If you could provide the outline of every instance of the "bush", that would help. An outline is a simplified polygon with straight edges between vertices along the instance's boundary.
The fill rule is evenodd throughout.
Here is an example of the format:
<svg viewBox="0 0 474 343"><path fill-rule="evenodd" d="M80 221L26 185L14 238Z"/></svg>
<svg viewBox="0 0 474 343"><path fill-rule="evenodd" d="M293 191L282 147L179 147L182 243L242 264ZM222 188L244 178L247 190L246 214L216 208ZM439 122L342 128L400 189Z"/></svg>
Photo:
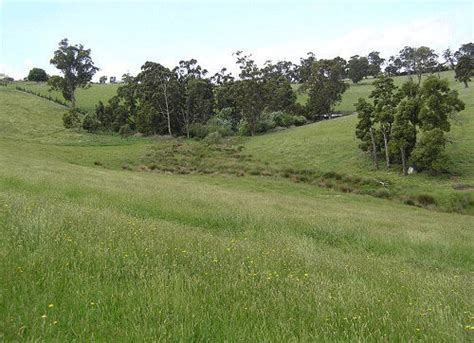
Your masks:
<svg viewBox="0 0 474 343"><path fill-rule="evenodd" d="M421 205L425 206L432 205L436 204L436 202L435 198L430 195L422 194L417 196L417 200Z"/></svg>
<svg viewBox="0 0 474 343"><path fill-rule="evenodd" d="M70 129L77 129L81 127L81 115L77 109L72 109L70 110L64 114L63 119L63 123L65 128Z"/></svg>
<svg viewBox="0 0 474 343"><path fill-rule="evenodd" d="M89 132L94 132L98 130L100 128L101 124L99 120L98 121L97 116L93 111L92 113L88 113L84 118L82 124L83 129L87 130Z"/></svg>
<svg viewBox="0 0 474 343"><path fill-rule="evenodd" d="M299 116L294 116L294 125L297 126L301 126L306 124L307 123L307 119L303 116L301 115L297 115Z"/></svg>
<svg viewBox="0 0 474 343"><path fill-rule="evenodd" d="M204 142L208 144L217 144L221 143L223 137L222 136L219 132L215 131L215 132L210 133L205 137Z"/></svg>
<svg viewBox="0 0 474 343"><path fill-rule="evenodd" d="M123 138L127 138L133 134L133 132L129 124L125 124L120 127L118 132L121 137Z"/></svg>
<svg viewBox="0 0 474 343"><path fill-rule="evenodd" d="M270 118L272 119L276 126L284 127L288 127L292 125L294 125L295 120L294 116L291 115L287 113L280 111L276 111L278 112L274 112L270 113Z"/></svg>
<svg viewBox="0 0 474 343"><path fill-rule="evenodd" d="M466 193L467 194L454 194L451 198L449 204L449 210L453 211L454 212L462 213L469 207L474 205L474 200L470 194Z"/></svg>
<svg viewBox="0 0 474 343"><path fill-rule="evenodd" d="M199 123L195 123L190 125L190 136L195 138L202 139L206 138L209 135L214 132L218 132L221 136L221 137L225 137L234 134L229 123L221 120L219 118L213 117L205 124Z"/></svg>
<svg viewBox="0 0 474 343"><path fill-rule="evenodd" d="M434 174L437 174L446 171L448 163L447 158L444 154L446 139L442 130L440 129L433 129L425 132L419 141L417 142L412 154L412 159L416 166L416 169L420 171L425 170L429 171Z"/></svg>
<svg viewBox="0 0 474 343"><path fill-rule="evenodd" d="M241 119L238 125L238 134L243 136L247 136L250 135L250 128L248 123L246 119L244 118L242 119Z"/></svg>

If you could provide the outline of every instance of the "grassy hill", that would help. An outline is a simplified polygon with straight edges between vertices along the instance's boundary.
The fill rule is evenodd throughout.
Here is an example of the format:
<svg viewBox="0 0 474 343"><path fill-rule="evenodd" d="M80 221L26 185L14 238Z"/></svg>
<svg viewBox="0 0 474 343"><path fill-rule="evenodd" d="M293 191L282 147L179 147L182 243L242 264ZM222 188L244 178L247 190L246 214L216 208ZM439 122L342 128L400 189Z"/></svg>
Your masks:
<svg viewBox="0 0 474 343"><path fill-rule="evenodd" d="M100 100L105 102L116 94L117 88L121 85L117 84L93 84L87 88L80 88L76 91L77 107L86 112L95 110L95 106ZM35 92L45 96L50 96L64 102L64 98L61 93L62 92L50 90L50 87L44 82L33 82L28 81L24 82L15 82L15 86L19 86Z"/></svg>
<svg viewBox="0 0 474 343"><path fill-rule="evenodd" d="M259 341L314 340L380 340L470 341L474 331L472 288L474 270L472 216L428 210L370 196L343 192L270 174L288 168L333 172L346 176L388 180L398 191L433 194L446 203L457 191L452 184L472 184L474 179L473 148L473 89L459 89L468 106L451 132L456 141L449 148L460 177L443 179L420 175L403 178L395 171L372 171L366 158L359 155L353 132L355 116L347 117L233 142L238 151L205 147L201 143L151 138L122 139L115 135L94 135L62 129L63 107L10 88L0 87L0 222L2 267L0 271L0 335L5 341L22 340L191 340L234 341L252 338ZM197 150L212 167L209 171L178 176L178 169L152 173L151 163L169 166L200 163L192 157ZM220 173L233 167L243 169L243 174ZM264 177L258 167L271 173Z"/></svg>

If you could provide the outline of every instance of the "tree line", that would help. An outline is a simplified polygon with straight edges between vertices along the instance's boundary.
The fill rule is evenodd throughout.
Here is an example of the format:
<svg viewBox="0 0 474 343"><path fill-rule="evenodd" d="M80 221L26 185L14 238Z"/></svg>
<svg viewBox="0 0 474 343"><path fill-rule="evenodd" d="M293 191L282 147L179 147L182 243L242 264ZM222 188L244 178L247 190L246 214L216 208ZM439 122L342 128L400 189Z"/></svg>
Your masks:
<svg viewBox="0 0 474 343"><path fill-rule="evenodd" d="M397 69L389 70L391 58L383 74L382 69L385 60L375 50L366 57L354 56L348 61L340 57L332 59L319 59L312 53L301 59L298 65L285 61L276 62L268 61L261 67L249 56L238 50L234 55L240 72L236 78L224 68L212 76L194 59L183 61L171 69L158 63L147 61L141 68L141 72L135 76L124 74L123 83L118 89L117 94L106 103L98 102L95 111L84 116L75 109L75 90L79 87L88 87L98 68L94 65L89 50L80 45L71 45L66 38L60 42L51 61L64 75L50 77L48 82L52 88L61 91L65 99L71 102L72 109L64 116L65 127L82 127L89 131L105 130L118 132L125 136L135 132L147 135L169 135L201 138L216 131L219 135L243 134L250 135L265 132L279 126L301 125L322 119L331 112L349 86L344 80L348 77L357 82L367 76L392 75L403 73L417 76L419 87L422 73L431 72L436 58L432 49L424 47L415 48L405 47L393 62L397 64ZM474 53L474 45L470 43L464 45L455 53L445 54L450 66L455 68L458 80L467 83L472 72ZM299 91L309 95L306 105L297 104L293 84L300 83ZM466 71L464 77L458 76L457 69ZM384 125L381 133L386 132L385 139L388 143L388 134Z"/></svg>

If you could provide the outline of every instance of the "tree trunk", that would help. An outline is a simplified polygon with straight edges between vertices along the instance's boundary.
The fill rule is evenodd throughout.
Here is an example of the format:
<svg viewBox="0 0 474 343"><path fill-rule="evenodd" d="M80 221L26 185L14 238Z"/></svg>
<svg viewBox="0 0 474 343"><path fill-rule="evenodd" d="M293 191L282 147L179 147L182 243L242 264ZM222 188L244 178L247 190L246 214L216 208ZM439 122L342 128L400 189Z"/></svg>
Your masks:
<svg viewBox="0 0 474 343"><path fill-rule="evenodd" d="M375 138L372 126L370 129L370 133L372 145L372 148L373 160L375 168L378 169L378 163L376 147Z"/></svg>
<svg viewBox="0 0 474 343"><path fill-rule="evenodd" d="M386 161L386 165L388 169L390 167L390 163L388 147L388 139L386 130L382 130L384 141L385 153Z"/></svg>
<svg viewBox="0 0 474 343"><path fill-rule="evenodd" d="M422 73L420 73L416 76L418 76L418 85L420 85L422 76Z"/></svg>
<svg viewBox="0 0 474 343"><path fill-rule="evenodd" d="M403 172L403 175L408 175L407 165L406 160L406 152L404 147L400 147L401 156Z"/></svg>
<svg viewBox="0 0 474 343"><path fill-rule="evenodd" d="M164 97L165 101L166 112L167 118L168 132L171 137L172 135L171 128L169 107L168 103L167 90L166 84L162 81Z"/></svg>
<svg viewBox="0 0 474 343"><path fill-rule="evenodd" d="M464 82L465 88L468 88L468 84L467 80L462 81Z"/></svg>
<svg viewBox="0 0 474 343"><path fill-rule="evenodd" d="M71 106L74 110L76 106L76 101L75 94L73 91L71 94Z"/></svg>

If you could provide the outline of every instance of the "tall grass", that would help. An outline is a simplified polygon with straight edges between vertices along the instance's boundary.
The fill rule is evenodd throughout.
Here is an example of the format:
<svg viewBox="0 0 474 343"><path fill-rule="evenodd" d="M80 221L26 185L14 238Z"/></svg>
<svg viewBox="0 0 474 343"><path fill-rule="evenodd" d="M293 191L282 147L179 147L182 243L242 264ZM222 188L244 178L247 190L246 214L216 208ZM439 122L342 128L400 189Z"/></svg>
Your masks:
<svg viewBox="0 0 474 343"><path fill-rule="evenodd" d="M429 211L368 196L348 194L274 177L217 175L179 175L121 170L121 166L148 158L147 152L160 146L160 140L139 138L122 139L116 135L94 135L64 130L61 121L64 107L8 88L0 90L0 268L0 334L4 341L181 341L414 341L471 341L474 333L472 290L474 270L472 216ZM342 151L353 147L341 134L337 145L325 141L350 122L349 117L270 135L253 138L243 142L244 152L271 166L300 165L308 168L320 161L355 172L357 163L336 162ZM460 157L473 147L460 140L460 150L454 150L468 171L470 159ZM418 180L437 188L440 180L416 176ZM320 147L333 149L333 155L319 156ZM322 146L314 145L313 135L319 136ZM265 154L255 146L264 143Z"/></svg>

